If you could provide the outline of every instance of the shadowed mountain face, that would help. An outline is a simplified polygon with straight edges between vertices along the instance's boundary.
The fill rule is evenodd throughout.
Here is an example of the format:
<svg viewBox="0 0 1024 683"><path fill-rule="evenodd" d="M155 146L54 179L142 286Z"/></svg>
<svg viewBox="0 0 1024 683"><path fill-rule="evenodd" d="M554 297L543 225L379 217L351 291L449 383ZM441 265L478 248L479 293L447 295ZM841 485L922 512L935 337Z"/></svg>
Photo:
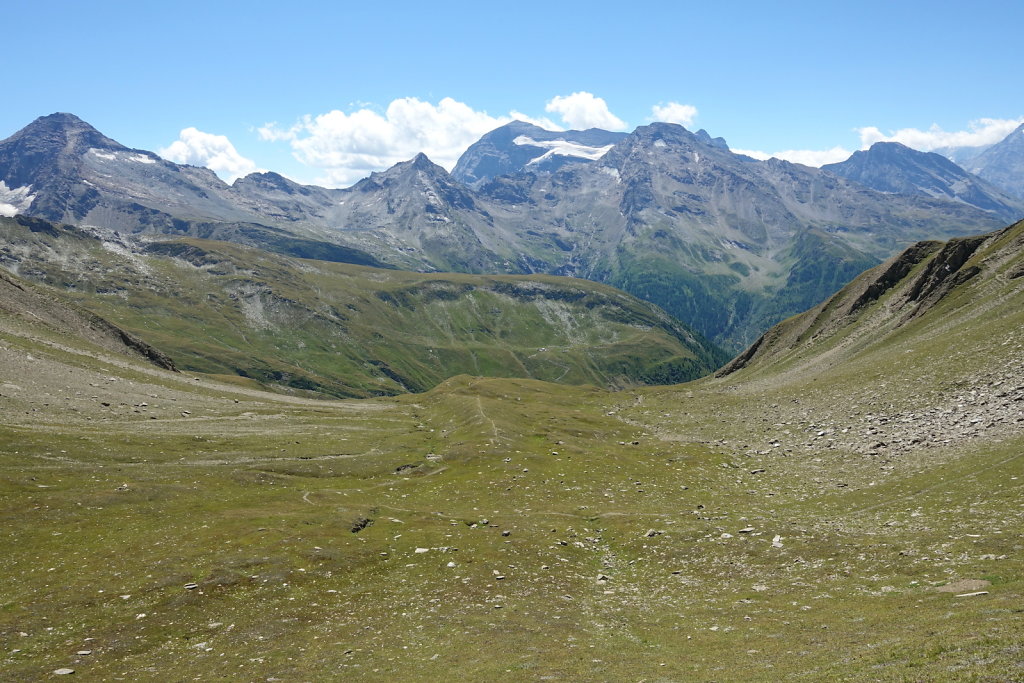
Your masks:
<svg viewBox="0 0 1024 683"><path fill-rule="evenodd" d="M125 148L71 115L59 114L40 119L0 144L0 209L109 230L220 239L301 257L425 271L566 274L611 284L661 306L708 338L737 351L772 323L817 303L857 273L916 240L995 229L1005 221L962 201L936 197L885 194L823 171L776 160L758 161L730 152L724 141L671 124L646 125L627 135L602 131L551 132L515 123L486 135L458 164L455 177L420 155L344 190L302 186L273 173L253 174L228 186L208 170L170 163L148 152Z"/></svg>
<svg viewBox="0 0 1024 683"><path fill-rule="evenodd" d="M1024 216L1024 201L1008 195L993 184L966 171L942 155L916 151L901 144L880 142L874 145L868 150L855 152L847 161L823 166L822 169L880 191L903 194L920 194L938 198L958 200L989 212L1008 222L1017 220Z"/></svg>

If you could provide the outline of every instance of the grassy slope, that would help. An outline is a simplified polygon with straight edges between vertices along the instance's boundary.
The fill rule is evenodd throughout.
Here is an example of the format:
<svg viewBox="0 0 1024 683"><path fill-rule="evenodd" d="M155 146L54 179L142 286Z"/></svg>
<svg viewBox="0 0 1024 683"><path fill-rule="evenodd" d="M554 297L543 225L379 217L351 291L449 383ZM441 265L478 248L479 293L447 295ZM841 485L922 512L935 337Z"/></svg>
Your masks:
<svg viewBox="0 0 1024 683"><path fill-rule="evenodd" d="M0 631L7 646L0 661L5 679L30 680L67 665L88 679L183 680L195 678L417 680L1000 680L1020 678L1024 562L1020 538L1024 440L1018 422L998 411L1024 387L1021 278L1008 279L1020 257L947 296L925 315L858 343L829 337L809 356L686 385L616 393L519 380L455 377L425 395L330 403L232 389L46 345L56 337L15 320L0 327L0 355L8 373L0 432L0 513L4 518ZM948 405L993 418L962 432L948 419L919 444L897 442L909 415L926 418ZM963 598L933 588L962 579L987 579L989 594ZM882 296L871 314L894 302Z"/></svg>
<svg viewBox="0 0 1024 683"><path fill-rule="evenodd" d="M672 383L707 374L725 360L721 353L657 309L604 285L553 277L500 277L409 273L290 258L230 244L189 239L151 244L145 255L130 254L66 226L32 234L7 219L0 227L12 253L5 261L27 277L63 288L85 306L135 333L169 354L180 367L290 390L356 397L423 391L456 374L537 378L565 383L618 387L639 383Z"/></svg>

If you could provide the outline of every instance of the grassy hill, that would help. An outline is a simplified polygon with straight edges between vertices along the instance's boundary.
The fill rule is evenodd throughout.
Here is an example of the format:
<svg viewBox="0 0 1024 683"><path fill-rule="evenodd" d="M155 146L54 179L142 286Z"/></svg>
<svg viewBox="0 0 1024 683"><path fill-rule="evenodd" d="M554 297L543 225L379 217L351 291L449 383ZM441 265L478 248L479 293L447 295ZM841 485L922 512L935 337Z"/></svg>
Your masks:
<svg viewBox="0 0 1024 683"><path fill-rule="evenodd" d="M113 321L167 353L184 370L220 375L227 380L310 394L359 397L423 391L456 374L534 378L557 382L618 388L635 384L680 382L707 374L727 360L723 353L653 306L606 286L568 278L421 274L294 258L227 243L193 239L130 244L68 226L58 226L34 219L0 219L0 235L6 245L2 263L27 278L56 287L81 305Z"/></svg>
<svg viewBox="0 0 1024 683"><path fill-rule="evenodd" d="M316 401L162 371L23 318L0 315L0 511L5 531L0 546L0 634L6 644L0 667L6 680L34 680L65 666L89 680L281 679L436 680L1014 680L1024 672L1022 657L1024 418L1024 223L975 244L927 245L862 277L820 308L782 324L728 374L682 385L613 392L520 379L455 376L423 394L350 401Z"/></svg>

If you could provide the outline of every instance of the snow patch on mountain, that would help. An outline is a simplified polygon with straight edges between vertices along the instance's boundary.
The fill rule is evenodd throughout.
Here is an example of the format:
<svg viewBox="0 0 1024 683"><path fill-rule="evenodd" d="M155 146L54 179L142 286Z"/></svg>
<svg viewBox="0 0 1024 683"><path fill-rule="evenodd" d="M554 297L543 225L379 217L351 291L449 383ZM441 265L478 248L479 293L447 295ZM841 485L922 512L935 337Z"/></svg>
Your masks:
<svg viewBox="0 0 1024 683"><path fill-rule="evenodd" d="M145 154L134 152L124 152L120 151L108 152L95 148L89 148L88 153L94 157L107 161L125 161L146 164L155 164L157 160Z"/></svg>
<svg viewBox="0 0 1024 683"><path fill-rule="evenodd" d="M591 160L598 160L615 145L608 145L600 147L593 147L561 139L539 141L524 135L514 139L513 143L520 146L533 146L548 150L544 154L530 161L528 165L535 164L556 155L575 157Z"/></svg>
<svg viewBox="0 0 1024 683"><path fill-rule="evenodd" d="M31 185L15 188L9 188L3 180L0 180L0 216L8 217L12 217L17 214L26 213L37 195L31 194Z"/></svg>

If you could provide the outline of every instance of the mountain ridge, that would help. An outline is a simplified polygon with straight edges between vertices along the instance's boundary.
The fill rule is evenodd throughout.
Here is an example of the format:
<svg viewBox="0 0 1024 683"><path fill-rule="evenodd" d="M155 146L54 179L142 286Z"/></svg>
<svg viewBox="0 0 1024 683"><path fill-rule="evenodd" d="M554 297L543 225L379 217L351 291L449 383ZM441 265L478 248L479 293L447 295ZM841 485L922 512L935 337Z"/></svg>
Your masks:
<svg viewBox="0 0 1024 683"><path fill-rule="evenodd" d="M855 152L847 161L821 166L824 170L861 183L878 191L905 194L919 194L958 200L994 214L1008 222L1019 220L1024 214L1024 201L1006 194L993 184L968 172L940 154L920 152L895 142L878 142L866 150Z"/></svg>
<svg viewBox="0 0 1024 683"><path fill-rule="evenodd" d="M185 370L216 374L232 381L319 396L365 396L421 392L456 374L542 378L558 382L622 388L638 383L670 383L708 374L728 356L656 307L604 285L549 276L496 276L412 273L284 256L245 246L190 237L158 240L107 236L93 230L50 224L42 219L0 218L0 265L36 283L56 288L59 298L117 323L128 339L145 339Z"/></svg>
<svg viewBox="0 0 1024 683"><path fill-rule="evenodd" d="M147 153L118 148L88 148L71 155L63 145L51 145L37 172L60 175L61 187L17 185L25 176L7 173L18 158L17 137L0 142L0 181L6 182L6 204L41 217L121 232L223 239L287 254L409 270L523 274L539 272L580 277L617 286L662 306L705 336L738 352L768 325L827 297L839 282L915 240L992 229L1001 225L991 214L955 201L927 197L885 195L819 170L775 160L762 162L731 152L723 140L673 124L655 123L615 137L607 151L597 156L560 162L549 170L521 164L523 170L490 178L473 190L421 154L341 191L300 185L278 175L254 174L228 186L208 170L174 164ZM829 245L820 264L814 251L798 246L810 239ZM527 124L511 124L501 134L525 133L543 137ZM608 141L601 131L576 131L586 143ZM568 137L566 132L548 132L551 141ZM822 271L839 267L838 280Z"/></svg>

